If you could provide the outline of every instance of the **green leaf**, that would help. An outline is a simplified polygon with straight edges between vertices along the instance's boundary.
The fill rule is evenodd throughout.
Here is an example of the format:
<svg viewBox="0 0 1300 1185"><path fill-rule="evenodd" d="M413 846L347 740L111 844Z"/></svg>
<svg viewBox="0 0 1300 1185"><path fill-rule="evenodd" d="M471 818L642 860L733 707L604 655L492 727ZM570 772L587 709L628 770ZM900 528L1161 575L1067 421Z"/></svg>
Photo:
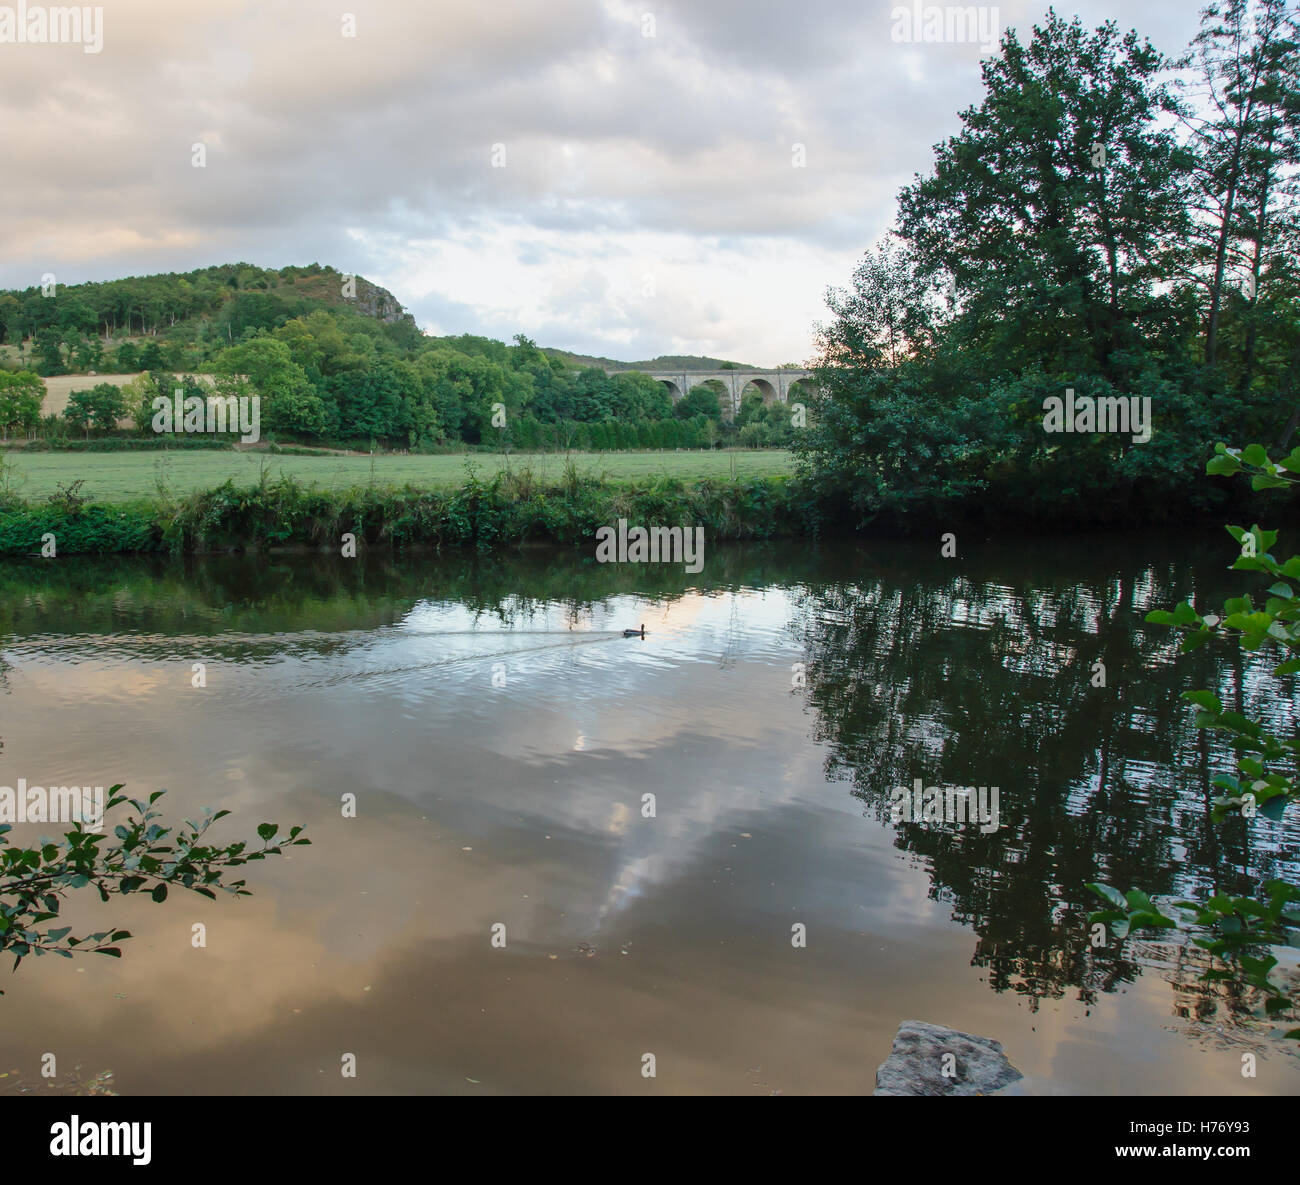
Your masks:
<svg viewBox="0 0 1300 1185"><path fill-rule="evenodd" d="M1238 474L1241 470L1241 464L1237 459L1224 455L1213 457L1207 464L1206 469L1207 475L1221 475L1228 476Z"/></svg>
<svg viewBox="0 0 1300 1185"><path fill-rule="evenodd" d="M160 903L166 900L168 893L168 886L164 883L159 883L153 890L151 895L154 902Z"/></svg>
<svg viewBox="0 0 1300 1185"><path fill-rule="evenodd" d="M1126 903L1124 896L1116 889L1108 885L1097 882L1090 882L1084 886L1099 897L1121 908L1126 908Z"/></svg>
<svg viewBox="0 0 1300 1185"><path fill-rule="evenodd" d="M1128 892L1126 896L1127 903L1131 910L1158 915L1158 911L1146 893L1140 890L1134 889Z"/></svg>
<svg viewBox="0 0 1300 1185"><path fill-rule="evenodd" d="M1217 715L1223 713L1222 702L1212 693L1206 690L1184 692L1181 697Z"/></svg>
<svg viewBox="0 0 1300 1185"><path fill-rule="evenodd" d="M1288 801L1286 795L1276 795L1259 805L1258 809L1261 814L1275 822L1281 820Z"/></svg>

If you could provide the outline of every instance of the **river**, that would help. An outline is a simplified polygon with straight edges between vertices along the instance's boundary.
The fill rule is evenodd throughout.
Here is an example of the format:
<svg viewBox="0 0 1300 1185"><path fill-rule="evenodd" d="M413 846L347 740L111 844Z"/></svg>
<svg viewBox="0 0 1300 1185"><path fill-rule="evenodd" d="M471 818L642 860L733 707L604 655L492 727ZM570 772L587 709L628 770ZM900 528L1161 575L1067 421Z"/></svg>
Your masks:
<svg viewBox="0 0 1300 1185"><path fill-rule="evenodd" d="M1276 682L1258 658L1215 645L1179 657L1171 632L1142 624L1143 613L1194 593L1204 607L1249 586L1250 574L1226 572L1232 541L1202 533L962 541L955 559L928 542L786 543L713 547L699 576L670 565L600 565L578 553L537 550L506 556L233 557L34 561L0 566L0 783L123 783L134 796L162 789L169 817L227 808L213 836L251 839L256 823L305 824L313 844L244 869L252 897L75 900L66 919L80 928L129 927L122 958L33 959L0 969L0 1069L39 1084L42 1055L55 1052L60 1076L110 1073L121 1093L866 1093L902 1019L921 1019L996 1038L1036 1090L1066 1093L1300 1093L1300 1057L1277 1038L1283 1027L1240 1013L1223 991L1199 982L1200 952L1167 936L1089 947L1090 879L1161 893L1247 889L1259 875L1296 874L1296 824L1210 825L1208 779L1229 757L1197 731L1180 691L1201 686L1294 728L1293 681ZM997 827L893 821L889 791L922 783L999 788ZM1242 1077L1242 1053L1257 1055L1256 1077Z"/></svg>

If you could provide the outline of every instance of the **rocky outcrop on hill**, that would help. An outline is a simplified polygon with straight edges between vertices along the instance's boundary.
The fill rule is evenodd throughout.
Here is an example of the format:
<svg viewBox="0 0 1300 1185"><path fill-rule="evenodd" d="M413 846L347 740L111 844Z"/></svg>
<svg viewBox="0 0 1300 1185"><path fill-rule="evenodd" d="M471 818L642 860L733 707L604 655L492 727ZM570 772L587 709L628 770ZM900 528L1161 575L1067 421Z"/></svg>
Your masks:
<svg viewBox="0 0 1300 1185"><path fill-rule="evenodd" d="M385 323L395 324L404 320L414 322L413 318L390 292L358 276L356 280L356 297L350 302L360 311Z"/></svg>

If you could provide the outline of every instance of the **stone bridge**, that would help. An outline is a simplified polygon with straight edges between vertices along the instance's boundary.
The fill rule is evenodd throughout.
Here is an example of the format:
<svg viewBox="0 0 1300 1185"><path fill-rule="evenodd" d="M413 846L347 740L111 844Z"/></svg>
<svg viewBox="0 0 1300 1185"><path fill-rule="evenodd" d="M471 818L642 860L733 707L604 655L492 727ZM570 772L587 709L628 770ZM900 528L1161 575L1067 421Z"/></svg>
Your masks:
<svg viewBox="0 0 1300 1185"><path fill-rule="evenodd" d="M676 372L658 371L645 373L667 387L672 402L676 403L694 387L703 384L712 386L721 385L720 398L724 414L729 418L739 411L743 392L750 383L762 394L765 404L776 402L788 402L791 388L795 383L815 384L813 371L788 369L760 370L720 369Z"/></svg>

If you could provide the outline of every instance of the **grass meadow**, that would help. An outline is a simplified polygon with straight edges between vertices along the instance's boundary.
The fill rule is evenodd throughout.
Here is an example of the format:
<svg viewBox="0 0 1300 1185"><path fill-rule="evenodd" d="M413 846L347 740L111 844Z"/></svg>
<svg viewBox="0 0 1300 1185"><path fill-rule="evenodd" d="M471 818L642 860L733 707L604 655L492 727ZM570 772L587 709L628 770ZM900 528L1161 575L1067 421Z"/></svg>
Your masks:
<svg viewBox="0 0 1300 1185"><path fill-rule="evenodd" d="M103 453L28 453L13 449L4 454L7 485L11 492L28 499L42 499L78 479L85 479L80 493L100 502L127 502L156 495L160 481L175 495L217 487L230 478L240 487L258 482L264 470L271 481L284 474L327 490L374 484L378 487L452 489L464 483L471 467L483 480L491 477L508 463L501 455L488 453L442 455L316 456L277 455L259 451L167 451ZM570 453L579 474L619 484L666 476L684 481L783 476L792 472L792 457L786 450L734 450L707 451ZM513 454L507 459L511 470L527 469L543 484L560 481L567 459L563 453Z"/></svg>

